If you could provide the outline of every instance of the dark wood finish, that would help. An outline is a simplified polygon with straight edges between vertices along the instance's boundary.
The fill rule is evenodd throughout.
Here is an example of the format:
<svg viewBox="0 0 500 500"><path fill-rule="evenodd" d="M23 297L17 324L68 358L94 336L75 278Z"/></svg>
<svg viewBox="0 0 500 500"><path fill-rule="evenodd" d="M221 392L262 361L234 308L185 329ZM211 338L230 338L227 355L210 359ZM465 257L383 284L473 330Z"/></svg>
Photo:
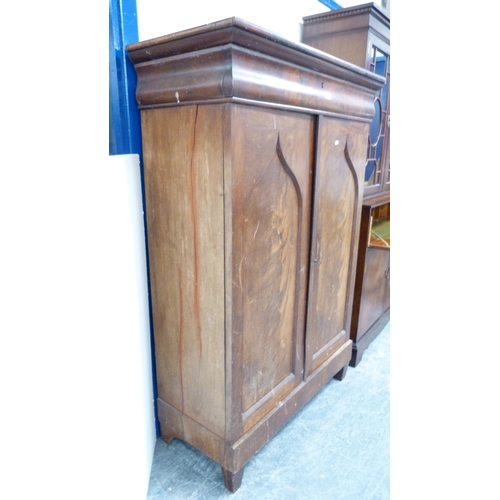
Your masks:
<svg viewBox="0 0 500 500"><path fill-rule="evenodd" d="M390 308L388 308L376 321L366 332L360 339L359 341L353 344L352 357L349 366L355 367L359 364L362 359L364 351L368 348L370 344L376 337L384 328L390 320Z"/></svg>
<svg viewBox="0 0 500 500"><path fill-rule="evenodd" d="M360 314L358 328L362 331L368 330L389 307L390 279L390 250L387 248L371 246L367 248L365 263L366 275L370 278L364 280L361 301Z"/></svg>
<svg viewBox="0 0 500 500"><path fill-rule="evenodd" d="M238 471L234 473L223 468L222 469L223 475L226 488L232 493L236 492L236 491L241 485L243 476L244 468L243 468Z"/></svg>
<svg viewBox="0 0 500 500"><path fill-rule="evenodd" d="M158 393L157 403L162 437L168 441L176 437L189 442L221 465L228 490L236 491L240 485L245 464L310 398L334 377L341 380L352 356L352 342L349 338L361 210L366 133L373 115L373 96L383 83L382 78L301 44L295 44L234 17L195 29L126 47L138 73L137 99L141 109L145 187Z"/></svg>
<svg viewBox="0 0 500 500"><path fill-rule="evenodd" d="M335 379L341 381L343 380L347 372L348 366L349 365L345 365L334 377Z"/></svg>

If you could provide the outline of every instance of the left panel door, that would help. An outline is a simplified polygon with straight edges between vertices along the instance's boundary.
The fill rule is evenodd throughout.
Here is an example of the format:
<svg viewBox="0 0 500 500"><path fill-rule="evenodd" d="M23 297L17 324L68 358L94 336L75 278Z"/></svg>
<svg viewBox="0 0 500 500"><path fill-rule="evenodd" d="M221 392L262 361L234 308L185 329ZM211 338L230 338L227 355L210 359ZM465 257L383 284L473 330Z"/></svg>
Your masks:
<svg viewBox="0 0 500 500"><path fill-rule="evenodd" d="M231 159L232 239L232 304L233 358L238 360L238 370L233 370L233 403L234 438L236 439L255 425L301 382L303 370L303 343L310 229L312 170L315 125L314 118L308 115L248 106L234 105L231 109L231 134L233 147Z"/></svg>

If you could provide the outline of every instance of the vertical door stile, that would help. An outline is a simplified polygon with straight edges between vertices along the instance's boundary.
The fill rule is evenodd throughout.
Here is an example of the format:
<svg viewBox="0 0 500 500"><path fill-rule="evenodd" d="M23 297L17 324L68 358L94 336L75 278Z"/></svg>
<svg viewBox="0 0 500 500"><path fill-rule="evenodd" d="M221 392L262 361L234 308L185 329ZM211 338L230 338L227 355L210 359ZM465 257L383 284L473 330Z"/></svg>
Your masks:
<svg viewBox="0 0 500 500"><path fill-rule="evenodd" d="M346 139L344 150L345 159L352 174L354 182L354 210L353 215L351 245L350 257L353 263L357 263L358 258L359 242L361 222L362 201L363 193L362 172L363 168L357 171L350 156L349 147L349 134ZM347 298L345 308L345 323L344 328L346 332L350 332L353 310L354 289L356 276L356 264L349 266L349 274L347 282Z"/></svg>
<svg viewBox="0 0 500 500"><path fill-rule="evenodd" d="M317 115L315 121L313 166L311 194L311 203L312 207L311 212L309 253L310 257L308 275L306 280L307 296L306 303L307 305L304 325L305 327L303 343L303 357L304 363L303 378L305 381L307 377L312 371L312 359L308 354L308 329L310 315L315 314L311 309L311 289L313 285L313 277L314 268L317 263L318 250L317 229L317 196L318 168L321 151L321 142L319 139L319 135L324 118L323 115Z"/></svg>

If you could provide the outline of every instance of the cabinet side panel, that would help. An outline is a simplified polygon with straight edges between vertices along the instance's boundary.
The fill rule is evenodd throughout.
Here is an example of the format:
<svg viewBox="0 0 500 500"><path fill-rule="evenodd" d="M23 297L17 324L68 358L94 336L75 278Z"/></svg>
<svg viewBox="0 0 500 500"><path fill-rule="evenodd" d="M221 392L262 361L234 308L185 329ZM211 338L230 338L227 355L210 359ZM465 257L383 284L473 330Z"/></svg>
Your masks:
<svg viewBox="0 0 500 500"><path fill-rule="evenodd" d="M221 437L224 437L225 419L224 312L224 250L222 110L221 106L186 106L177 108L162 108L142 111L146 199L157 376L159 398Z"/></svg>
<svg viewBox="0 0 500 500"><path fill-rule="evenodd" d="M309 293L308 325L306 343L306 371L308 375L317 368L331 355L347 341L349 331L359 230L361 195L360 181L365 161L365 143L366 125L350 123L324 117L318 130L318 153L316 169L313 233L311 243L311 265Z"/></svg>
<svg viewBox="0 0 500 500"><path fill-rule="evenodd" d="M233 138L235 146L232 159L233 241L233 333L236 340L235 345L242 367L241 377L237 383L241 391L240 409L244 414L246 430L273 407L301 381L303 358L302 348L305 311L305 275L307 268L314 123L310 116L235 105L233 109Z"/></svg>

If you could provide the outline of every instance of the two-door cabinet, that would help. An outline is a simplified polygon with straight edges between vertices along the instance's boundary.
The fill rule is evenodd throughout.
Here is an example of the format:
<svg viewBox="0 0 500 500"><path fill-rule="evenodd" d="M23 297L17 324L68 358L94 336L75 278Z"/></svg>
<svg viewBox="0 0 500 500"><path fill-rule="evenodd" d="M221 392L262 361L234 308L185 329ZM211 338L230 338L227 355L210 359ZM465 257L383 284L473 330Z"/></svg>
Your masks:
<svg viewBox="0 0 500 500"><path fill-rule="evenodd" d="M349 337L363 187L366 136L373 116L373 99L385 79L302 44L296 44L239 19L233 18L127 46L138 76L136 95L141 111L146 210L158 394L157 404L162 437L168 442L173 438L183 439L221 464L227 489L234 491L240 486L245 463L332 377L342 379L351 358L352 342Z"/></svg>

